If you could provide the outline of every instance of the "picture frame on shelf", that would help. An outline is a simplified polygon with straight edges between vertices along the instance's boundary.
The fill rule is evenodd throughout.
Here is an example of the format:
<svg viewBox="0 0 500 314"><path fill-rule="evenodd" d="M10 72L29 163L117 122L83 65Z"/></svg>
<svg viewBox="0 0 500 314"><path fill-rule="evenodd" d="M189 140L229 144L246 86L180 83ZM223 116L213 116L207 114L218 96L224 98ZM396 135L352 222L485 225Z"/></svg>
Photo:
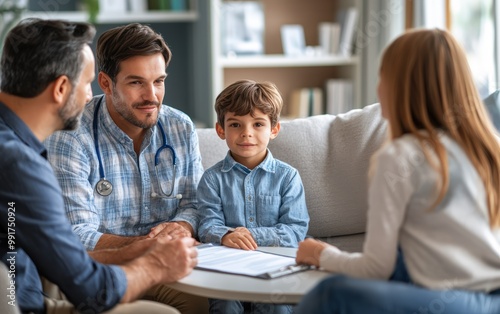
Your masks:
<svg viewBox="0 0 500 314"><path fill-rule="evenodd" d="M304 54L306 46L305 45L305 39L303 26L298 24L291 24L287 25L281 25L281 40L282 38L283 51L286 56L300 56Z"/></svg>
<svg viewBox="0 0 500 314"><path fill-rule="evenodd" d="M127 12L127 2L122 0L99 0L99 12L102 13L123 13Z"/></svg>
<svg viewBox="0 0 500 314"><path fill-rule="evenodd" d="M129 2L129 8L130 12L143 13L147 11L148 9L148 4L147 0L128 0Z"/></svg>
<svg viewBox="0 0 500 314"><path fill-rule="evenodd" d="M260 1L246 1L236 2L230 1L221 3L220 29L221 31L221 50L222 54L227 56L236 55L262 55L264 52L264 42L263 38L264 26L264 15L262 5Z"/></svg>

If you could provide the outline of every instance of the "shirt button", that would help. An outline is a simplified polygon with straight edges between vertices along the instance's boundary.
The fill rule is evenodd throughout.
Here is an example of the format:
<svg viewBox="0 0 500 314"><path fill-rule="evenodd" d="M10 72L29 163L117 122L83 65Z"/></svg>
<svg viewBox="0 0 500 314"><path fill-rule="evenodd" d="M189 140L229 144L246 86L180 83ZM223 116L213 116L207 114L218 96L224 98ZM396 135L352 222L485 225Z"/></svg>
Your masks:
<svg viewBox="0 0 500 314"><path fill-rule="evenodd" d="M149 209L148 206L145 206L145 210L148 210Z"/></svg>
<svg viewBox="0 0 500 314"><path fill-rule="evenodd" d="M249 202L250 201L252 200L252 196L250 194L248 197Z"/></svg>
<svg viewBox="0 0 500 314"><path fill-rule="evenodd" d="M250 217L249 220L251 222L255 221L254 220L253 217Z"/></svg>

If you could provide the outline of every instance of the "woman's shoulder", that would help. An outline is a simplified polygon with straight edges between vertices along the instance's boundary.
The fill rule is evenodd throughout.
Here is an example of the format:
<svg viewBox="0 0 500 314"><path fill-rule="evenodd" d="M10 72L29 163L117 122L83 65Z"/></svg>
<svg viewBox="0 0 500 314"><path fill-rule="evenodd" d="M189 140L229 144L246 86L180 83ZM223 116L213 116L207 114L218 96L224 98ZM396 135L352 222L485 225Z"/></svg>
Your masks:
<svg viewBox="0 0 500 314"><path fill-rule="evenodd" d="M378 155L381 155L389 157L392 156L401 157L408 156L412 156L421 152L422 150L421 144L415 135L407 134L404 135L385 144L378 152Z"/></svg>

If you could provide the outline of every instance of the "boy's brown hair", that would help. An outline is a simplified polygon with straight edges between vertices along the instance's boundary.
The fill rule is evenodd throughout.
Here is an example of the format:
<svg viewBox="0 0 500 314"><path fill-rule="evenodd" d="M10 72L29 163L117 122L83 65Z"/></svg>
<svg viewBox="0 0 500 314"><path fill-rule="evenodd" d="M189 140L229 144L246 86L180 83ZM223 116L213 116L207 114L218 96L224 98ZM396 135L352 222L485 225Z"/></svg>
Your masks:
<svg viewBox="0 0 500 314"><path fill-rule="evenodd" d="M224 128L224 117L227 112L233 112L236 116L241 116L249 114L253 115L254 111L258 109L270 117L271 127L275 127L278 123L281 110L283 106L283 100L275 84L268 82L257 83L251 80L240 80L225 88L217 97L215 103L215 109L217 116L217 122Z"/></svg>

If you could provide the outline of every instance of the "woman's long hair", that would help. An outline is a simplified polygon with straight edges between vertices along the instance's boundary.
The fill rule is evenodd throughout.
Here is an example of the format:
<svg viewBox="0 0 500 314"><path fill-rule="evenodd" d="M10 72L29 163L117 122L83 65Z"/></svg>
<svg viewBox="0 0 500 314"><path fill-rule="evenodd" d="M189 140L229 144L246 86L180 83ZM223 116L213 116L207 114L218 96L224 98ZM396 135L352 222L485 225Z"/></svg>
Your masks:
<svg viewBox="0 0 500 314"><path fill-rule="evenodd" d="M490 224L493 228L500 227L500 146L498 136L488 116L475 86L469 66L463 49L449 32L437 29L421 29L407 32L398 38L387 47L382 57L380 71L387 91L385 109L390 128L390 138L394 139L406 134L411 134L419 140L428 159L441 176L441 187L434 206L438 204L446 194L449 184L449 177L446 151L439 139L438 134L443 131L457 142L464 150L479 174L484 184L489 212ZM429 150L434 152L437 157L437 163L430 160Z"/></svg>

